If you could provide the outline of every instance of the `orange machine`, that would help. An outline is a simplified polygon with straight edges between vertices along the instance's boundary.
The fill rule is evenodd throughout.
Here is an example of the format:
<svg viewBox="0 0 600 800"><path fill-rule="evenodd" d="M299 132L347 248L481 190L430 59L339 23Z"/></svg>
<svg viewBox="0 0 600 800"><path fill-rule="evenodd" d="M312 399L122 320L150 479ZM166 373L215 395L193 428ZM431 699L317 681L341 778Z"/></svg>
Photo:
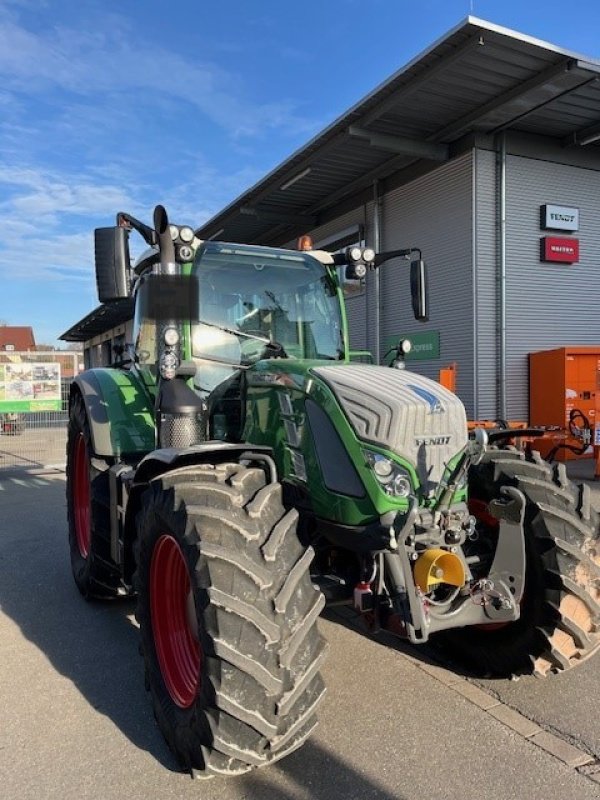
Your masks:
<svg viewBox="0 0 600 800"><path fill-rule="evenodd" d="M600 346L567 347L530 354L530 422L511 420L468 420L469 431L484 427L493 438L502 435L502 442L524 449L535 449L550 461L594 457L596 462L595 477L600 478ZM451 391L456 391L456 362L439 371L439 382ZM506 430L515 431L515 436L506 439ZM593 424L597 418L598 425Z"/></svg>
<svg viewBox="0 0 600 800"><path fill-rule="evenodd" d="M450 391L456 394L456 384L457 366L456 362L453 362L446 367L439 370L438 382Z"/></svg>
<svg viewBox="0 0 600 800"><path fill-rule="evenodd" d="M545 456L555 449L554 457L559 461L592 456L592 443L589 439L589 430L594 427L596 415L596 395L600 362L600 346L581 346L577 347L566 347L529 354L530 391L530 425L535 426L554 427L560 431L543 437L536 442L536 447Z"/></svg>

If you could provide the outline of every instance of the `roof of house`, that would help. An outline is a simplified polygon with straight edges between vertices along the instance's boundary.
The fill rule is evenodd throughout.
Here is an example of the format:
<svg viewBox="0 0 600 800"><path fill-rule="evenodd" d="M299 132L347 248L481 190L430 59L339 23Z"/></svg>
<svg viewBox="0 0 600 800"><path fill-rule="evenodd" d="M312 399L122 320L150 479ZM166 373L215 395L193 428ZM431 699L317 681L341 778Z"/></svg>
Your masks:
<svg viewBox="0 0 600 800"><path fill-rule="evenodd" d="M35 348L35 341L32 327L28 326L0 326L0 350L6 350L7 344L12 350L19 351L27 351Z"/></svg>

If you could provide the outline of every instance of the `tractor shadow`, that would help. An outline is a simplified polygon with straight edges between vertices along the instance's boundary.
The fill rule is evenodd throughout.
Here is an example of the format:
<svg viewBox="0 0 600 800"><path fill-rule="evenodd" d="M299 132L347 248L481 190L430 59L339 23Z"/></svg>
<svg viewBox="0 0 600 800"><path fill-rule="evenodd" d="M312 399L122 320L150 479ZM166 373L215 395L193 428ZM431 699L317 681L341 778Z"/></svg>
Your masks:
<svg viewBox="0 0 600 800"><path fill-rule="evenodd" d="M73 684L88 704L97 712L107 717L137 747L149 753L166 768L175 772L181 771L175 759L171 755L154 720L150 702L144 687L142 660L138 653L138 629L134 618L135 600L85 601L76 589L70 570L67 540L66 507L63 480L54 476L18 477L0 476L0 610L18 625L22 636L44 653L54 670ZM52 691L57 680L49 669L43 680L48 692ZM69 691L66 702L78 702ZM53 712L60 715L60 706ZM27 657L23 655L24 669ZM17 652L21 647L17 639Z"/></svg>
<svg viewBox="0 0 600 800"><path fill-rule="evenodd" d="M400 653L414 663L445 670L462 678L477 680L491 677L467 669L448 655L441 644L436 645L429 643L415 645L385 630L381 630L375 633L368 630L360 615L349 606L330 606L323 611L322 617L333 623L341 626L386 648Z"/></svg>
<svg viewBox="0 0 600 800"><path fill-rule="evenodd" d="M295 800L298 796L296 791L287 791L281 784L281 780L301 788L310 793L311 800L349 800L349 798L362 798L370 800L408 800L395 790L393 794L370 779L314 740L309 740L296 752L276 763L267 770L255 772L242 780L245 787L251 794L243 797L271 797L280 800Z"/></svg>

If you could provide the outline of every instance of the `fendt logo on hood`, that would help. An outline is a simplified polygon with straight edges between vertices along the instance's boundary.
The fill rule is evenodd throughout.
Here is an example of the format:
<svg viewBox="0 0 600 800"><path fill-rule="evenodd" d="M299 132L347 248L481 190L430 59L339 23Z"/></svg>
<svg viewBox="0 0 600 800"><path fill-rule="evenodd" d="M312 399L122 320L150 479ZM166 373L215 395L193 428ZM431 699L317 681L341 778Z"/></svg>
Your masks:
<svg viewBox="0 0 600 800"><path fill-rule="evenodd" d="M429 414L443 413L445 410L439 398L425 389L419 386L411 384L407 384L407 388L411 389L414 393L429 404Z"/></svg>
<svg viewBox="0 0 600 800"><path fill-rule="evenodd" d="M415 445L419 447L424 446L444 446L449 444L451 440L451 435L439 435L437 436L419 436L415 438Z"/></svg>

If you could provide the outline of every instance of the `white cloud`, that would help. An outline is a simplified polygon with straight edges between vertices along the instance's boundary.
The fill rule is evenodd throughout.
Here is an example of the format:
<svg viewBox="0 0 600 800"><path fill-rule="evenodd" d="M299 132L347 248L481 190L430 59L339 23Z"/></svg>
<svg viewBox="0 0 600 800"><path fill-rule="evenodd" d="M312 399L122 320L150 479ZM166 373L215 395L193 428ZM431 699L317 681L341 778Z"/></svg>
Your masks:
<svg viewBox="0 0 600 800"><path fill-rule="evenodd" d="M271 103L255 103L245 98L238 87L244 76L234 75L210 63L202 63L201 59L191 61L166 48L143 42L133 49L126 36L116 32L122 30L122 20L119 27L110 24L110 19L90 33L61 26L37 34L25 29L13 17L0 17L0 72L5 90L36 94L54 88L98 100L109 95L135 95L136 102L151 105L160 95L180 101L182 113L186 108L195 108L234 137L255 136L268 129L282 129L296 134L315 130L315 121L299 115L296 103L286 98Z"/></svg>
<svg viewBox="0 0 600 800"><path fill-rule="evenodd" d="M105 164L99 170L101 177L92 170L84 175L26 166L0 166L0 216L3 220L3 228L10 233L0 239L0 276L8 276L20 273L26 259L28 274L38 280L58 281L91 279L93 275L93 228L113 223L117 211L126 211L150 223L154 205L159 202L165 205L171 218L177 222L198 226L212 216L229 200L257 179L257 170L245 168L228 175L222 175L204 163L200 157L194 159L189 155L184 179L179 181L177 172L165 188L136 183L120 164ZM122 184L105 182L102 178L120 176Z"/></svg>
<svg viewBox="0 0 600 800"><path fill-rule="evenodd" d="M286 97L269 102L255 102L243 77L202 59L184 57L164 44L145 41L138 30L127 29L127 18L108 15L100 3L85 15L99 14L83 24L59 24L28 29L21 21L20 12L34 13L43 0L0 0L0 212L5 233L0 239L0 277L36 282L36 292L46 303L43 317L51 320L55 297L72 298L90 310L96 302L93 261L93 227L113 224L116 211L127 211L149 223L155 203L163 203L174 221L199 226L259 179L266 169L255 162L254 141L276 130L280 143L288 135L296 144L299 137L315 131L317 122L304 117L293 100ZM202 151L203 131L215 135L215 127L228 161L243 164L216 168ZM64 330L72 319L56 323L57 330ZM276 159L272 151L265 158Z"/></svg>

